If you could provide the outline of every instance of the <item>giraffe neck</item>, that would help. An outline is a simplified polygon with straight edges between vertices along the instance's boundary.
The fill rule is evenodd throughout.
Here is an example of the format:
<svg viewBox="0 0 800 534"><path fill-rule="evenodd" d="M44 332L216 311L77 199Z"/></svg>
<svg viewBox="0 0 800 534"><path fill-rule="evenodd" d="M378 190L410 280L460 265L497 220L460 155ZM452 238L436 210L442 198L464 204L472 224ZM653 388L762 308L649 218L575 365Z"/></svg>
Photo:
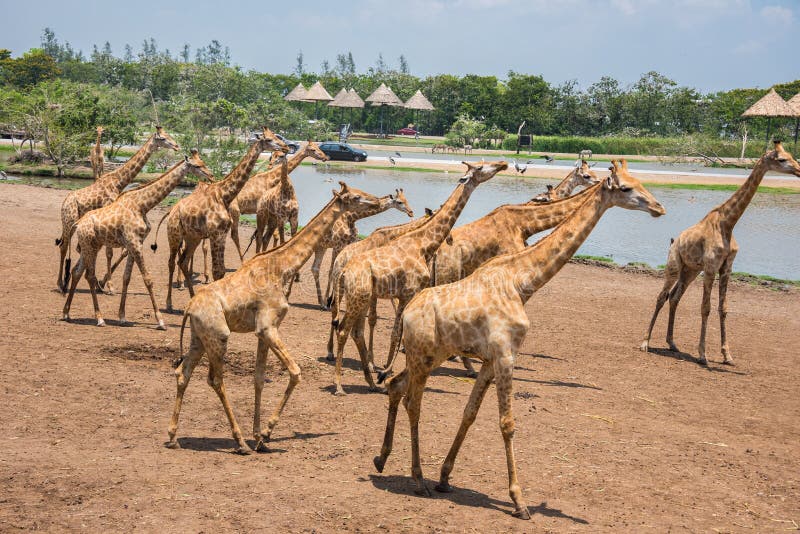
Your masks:
<svg viewBox="0 0 800 534"><path fill-rule="evenodd" d="M101 145L101 139L102 133L100 132L97 133L96 142L96 148L99 148Z"/></svg>
<svg viewBox="0 0 800 534"><path fill-rule="evenodd" d="M574 254L586 239L610 204L602 184L597 184L591 188L587 194L583 196L583 203L551 233L533 245L519 252L502 256L472 274L475 275L484 269L499 267L504 270L504 276L514 281L515 288L524 303L540 288L552 278Z"/></svg>
<svg viewBox="0 0 800 534"><path fill-rule="evenodd" d="M188 162L179 162L159 178L143 186L120 195L119 200L129 205L134 206L142 213L147 213L158 204L178 185L188 172L189 168Z"/></svg>
<svg viewBox="0 0 800 534"><path fill-rule="evenodd" d="M575 179L577 176L577 169L568 174L553 190L552 193L553 199L563 199L569 197L576 186L577 182Z"/></svg>
<svg viewBox="0 0 800 534"><path fill-rule="evenodd" d="M284 244L265 253L257 255L253 261L258 261L259 257L268 260L277 257L281 260L281 271L284 273L297 272L308 260L325 236L330 234L331 229L342 213L342 206L338 198L334 198L294 236Z"/></svg>
<svg viewBox="0 0 800 534"><path fill-rule="evenodd" d="M459 184L439 211L434 214L426 224L415 230L404 235L400 239L419 240L421 254L426 260L430 260L449 233L467 202L470 196L478 185L471 180L464 184Z"/></svg>
<svg viewBox="0 0 800 534"><path fill-rule="evenodd" d="M378 198L379 203L367 209L358 212L346 211L342 216L349 226L353 227L352 225L358 220L372 216L383 212L389 209L393 203L393 199L388 196Z"/></svg>
<svg viewBox="0 0 800 534"><path fill-rule="evenodd" d="M258 189L268 189L278 184L281 178L281 172L282 170L280 166L277 166L256 175L251 180L251 182L261 182L261 187ZM301 146L293 157L289 158L287 162L287 173L290 173L299 166L302 161L307 157L305 150L305 145Z"/></svg>
<svg viewBox="0 0 800 534"><path fill-rule="evenodd" d="M735 225L746 209L756 192L767 170L767 162L765 157L761 157L755 165L746 181L730 198L716 209L721 214L722 222L727 225L728 229L732 230Z"/></svg>
<svg viewBox="0 0 800 534"><path fill-rule="evenodd" d="M519 230L525 240L537 233L553 227L559 224L586 200L585 191L576 195L546 203L529 203L517 205L504 206L498 209L498 220L504 220L508 223L505 227Z"/></svg>
<svg viewBox="0 0 800 534"><path fill-rule="evenodd" d="M145 143L123 166L116 170L106 174L99 180L102 184L107 186L114 190L119 194L139 173L156 149L155 136L151 136Z"/></svg>
<svg viewBox="0 0 800 534"><path fill-rule="evenodd" d="M220 192L221 199L225 206L229 205L237 195L245 184L262 151L262 147L260 141L252 143L244 157L228 175L224 179L213 184Z"/></svg>

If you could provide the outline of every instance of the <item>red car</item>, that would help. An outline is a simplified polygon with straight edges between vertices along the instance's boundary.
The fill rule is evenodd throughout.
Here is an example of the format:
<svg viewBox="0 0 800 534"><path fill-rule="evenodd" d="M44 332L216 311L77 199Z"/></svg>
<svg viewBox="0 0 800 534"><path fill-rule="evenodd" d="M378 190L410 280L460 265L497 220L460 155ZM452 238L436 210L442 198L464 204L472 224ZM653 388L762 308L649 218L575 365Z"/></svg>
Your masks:
<svg viewBox="0 0 800 534"><path fill-rule="evenodd" d="M399 129L397 132L398 135L405 135L414 136L418 134L418 131L414 129L409 127L404 127L406 128Z"/></svg>

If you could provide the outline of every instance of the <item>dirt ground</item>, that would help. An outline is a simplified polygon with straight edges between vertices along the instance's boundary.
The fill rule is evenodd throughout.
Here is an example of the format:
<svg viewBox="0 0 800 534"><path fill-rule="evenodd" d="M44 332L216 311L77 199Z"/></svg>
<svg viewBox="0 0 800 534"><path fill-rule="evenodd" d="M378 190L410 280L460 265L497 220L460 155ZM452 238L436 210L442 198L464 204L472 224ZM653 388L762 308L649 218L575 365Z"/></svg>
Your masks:
<svg viewBox="0 0 800 534"><path fill-rule="evenodd" d="M512 518L495 396L492 389L466 440L453 473L454 493L424 498L412 494L408 422L401 408L394 450L383 474L376 473L371 460L379 451L386 417L387 396L367 392L350 344L344 382L348 397L332 396L332 367L324 358L329 316L315 307L310 274L306 270L280 334L303 370L303 378L272 437L270 452L238 457L220 404L199 367L187 391L179 431L180 451L163 447L176 389L170 362L177 356L179 315L167 315L168 331L154 330L149 302L137 272L127 310L135 326L121 327L114 322L119 296L100 296L108 327L94 327L88 291L76 295L70 324L59 320L64 298L55 291L59 205L66 191L3 184L0 188L0 274L2 395L0 399L0 530L175 531L419 531L423 532L576 531L596 532L651 531L779 532L798 528L800 521L800 402L797 357L800 352L800 295L734 284L729 291L729 339L737 367L720 366L716 309L710 319L708 370L694 363L699 326L700 284L690 287L679 313L676 341L689 354L637 350L662 280L655 277L582 265L569 265L527 304L532 323L515 370L516 446L520 481L533 518L529 523ZM422 465L431 487L438 478L438 468L454 436L471 386L459 364L450 361L429 380L421 420ZM254 336L233 335L226 368L227 387L243 430L252 425ZM166 293L166 238L162 231L158 253L146 252L161 305ZM264 394L267 415L288 381L273 357ZM383 306L377 334L378 361L382 363L388 342L390 308ZM665 316L655 331L654 346L664 347ZM176 306L187 303L187 292L178 291ZM229 268L239 264L229 253Z"/></svg>

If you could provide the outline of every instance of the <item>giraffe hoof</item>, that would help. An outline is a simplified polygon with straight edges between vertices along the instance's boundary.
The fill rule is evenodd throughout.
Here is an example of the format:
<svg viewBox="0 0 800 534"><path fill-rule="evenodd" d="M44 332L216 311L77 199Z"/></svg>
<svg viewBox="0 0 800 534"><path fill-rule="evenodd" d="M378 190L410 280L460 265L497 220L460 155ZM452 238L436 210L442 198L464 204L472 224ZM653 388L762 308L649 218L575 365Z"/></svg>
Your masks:
<svg viewBox="0 0 800 534"><path fill-rule="evenodd" d="M722 361L723 365L726 365L734 367L736 365L733 360L729 359L726 359Z"/></svg>
<svg viewBox="0 0 800 534"><path fill-rule="evenodd" d="M668 343L669 346L669 350L673 352L681 352L677 346L673 343L669 342L671 343Z"/></svg>
<svg viewBox="0 0 800 534"><path fill-rule="evenodd" d="M64 321L69 322L70 320L69 314L63 314L62 319Z"/></svg>
<svg viewBox="0 0 800 534"><path fill-rule="evenodd" d="M708 362L706 358L704 357L699 359L698 360L698 364L704 367L708 367Z"/></svg>
<svg viewBox="0 0 800 534"><path fill-rule="evenodd" d="M270 452L266 445L263 441L259 441L256 445L254 449L256 452L261 453L266 453Z"/></svg>
<svg viewBox="0 0 800 534"><path fill-rule="evenodd" d="M339 388L334 392L335 397L336 396L346 396L347 394L343 389Z"/></svg>
<svg viewBox="0 0 800 534"><path fill-rule="evenodd" d="M166 327L163 321L164 320L160 320L156 328L158 330L162 330L162 331L166 330Z"/></svg>
<svg viewBox="0 0 800 534"><path fill-rule="evenodd" d="M649 352L649 342L644 340L640 346L640 350L643 352Z"/></svg>
<svg viewBox="0 0 800 534"><path fill-rule="evenodd" d="M246 445L241 445L235 449L234 452L239 455L244 455L244 456L252 454L253 451Z"/></svg>
<svg viewBox="0 0 800 534"><path fill-rule="evenodd" d="M373 460L373 463L377 471L382 473L385 465L385 459L379 456L375 456Z"/></svg>
<svg viewBox="0 0 800 534"><path fill-rule="evenodd" d="M172 439L164 444L166 448L172 449L175 450L182 448L181 447L178 441L174 439Z"/></svg>
<svg viewBox="0 0 800 534"><path fill-rule="evenodd" d="M441 482L435 486L435 490L438 492L443 493L451 493L453 490L449 483L445 481Z"/></svg>
<svg viewBox="0 0 800 534"><path fill-rule="evenodd" d="M328 353L326 356L326 360L329 361L335 361L335 357L332 353Z"/></svg>
<svg viewBox="0 0 800 534"><path fill-rule="evenodd" d="M529 511L525 508L520 508L512 512L512 516L519 519L525 520L529 520L531 519Z"/></svg>
<svg viewBox="0 0 800 534"><path fill-rule="evenodd" d="M98 327L103 327L107 325L103 319L98 319L97 324Z"/></svg>
<svg viewBox="0 0 800 534"><path fill-rule="evenodd" d="M416 495L426 497L431 497L432 495L429 489L426 484L423 483L422 486L415 489L414 492Z"/></svg>

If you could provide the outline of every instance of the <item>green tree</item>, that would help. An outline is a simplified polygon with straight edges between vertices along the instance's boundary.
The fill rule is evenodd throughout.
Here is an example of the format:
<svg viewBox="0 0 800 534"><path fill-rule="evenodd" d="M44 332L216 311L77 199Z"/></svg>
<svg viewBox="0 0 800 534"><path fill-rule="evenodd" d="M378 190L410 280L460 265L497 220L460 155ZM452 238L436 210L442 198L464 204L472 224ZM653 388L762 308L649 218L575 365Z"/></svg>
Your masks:
<svg viewBox="0 0 800 534"><path fill-rule="evenodd" d="M7 57L4 59L0 59L0 66L3 70L4 76L8 83L18 87L30 87L42 81L53 79L57 77L61 72L53 58L42 50L34 48L22 55L24 56L14 59Z"/></svg>

